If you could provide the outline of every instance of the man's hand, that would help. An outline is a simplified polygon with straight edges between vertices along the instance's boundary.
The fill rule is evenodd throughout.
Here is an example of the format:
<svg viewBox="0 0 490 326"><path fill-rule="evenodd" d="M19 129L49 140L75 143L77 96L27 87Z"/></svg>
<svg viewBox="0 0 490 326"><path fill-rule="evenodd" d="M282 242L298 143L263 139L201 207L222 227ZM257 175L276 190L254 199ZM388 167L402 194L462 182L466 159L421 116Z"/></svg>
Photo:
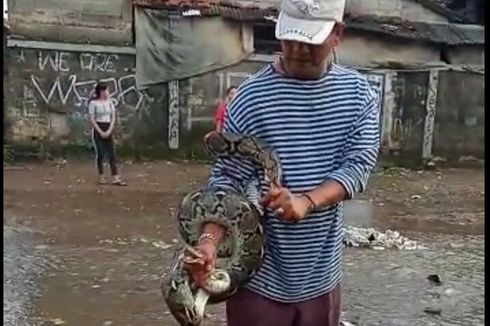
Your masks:
<svg viewBox="0 0 490 326"><path fill-rule="evenodd" d="M277 213L277 215L283 219L294 222L297 222L305 218L309 212L311 208L311 203L306 196L299 195L295 195L290 192L287 188L279 187L272 187L266 197L262 199L262 204L266 205Z"/></svg>
<svg viewBox="0 0 490 326"><path fill-rule="evenodd" d="M194 281L199 287L203 287L208 280L210 275L214 268L216 260L216 251L217 251L215 243L209 240L202 240L201 243L194 248L189 249L186 256L184 258L184 265L191 275Z"/></svg>
<svg viewBox="0 0 490 326"><path fill-rule="evenodd" d="M109 138L110 134L107 132L101 132L100 135L103 139L105 139Z"/></svg>

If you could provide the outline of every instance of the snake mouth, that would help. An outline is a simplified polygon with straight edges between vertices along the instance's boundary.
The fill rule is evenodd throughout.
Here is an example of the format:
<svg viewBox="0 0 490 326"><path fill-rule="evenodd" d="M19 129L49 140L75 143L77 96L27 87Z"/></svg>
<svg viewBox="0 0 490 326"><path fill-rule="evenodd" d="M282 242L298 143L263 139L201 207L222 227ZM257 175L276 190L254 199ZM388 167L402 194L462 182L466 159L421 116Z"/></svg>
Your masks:
<svg viewBox="0 0 490 326"><path fill-rule="evenodd" d="M225 271L219 270L215 270L211 275L210 279L208 281L202 288L210 295L220 295L229 290L231 283L231 279L229 274Z"/></svg>

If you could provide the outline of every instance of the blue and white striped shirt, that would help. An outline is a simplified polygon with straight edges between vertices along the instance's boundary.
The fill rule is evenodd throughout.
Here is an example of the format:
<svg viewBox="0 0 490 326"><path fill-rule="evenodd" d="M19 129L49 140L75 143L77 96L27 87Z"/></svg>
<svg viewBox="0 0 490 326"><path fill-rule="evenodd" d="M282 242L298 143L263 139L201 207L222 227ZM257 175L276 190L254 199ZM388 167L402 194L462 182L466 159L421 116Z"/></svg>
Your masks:
<svg viewBox="0 0 490 326"><path fill-rule="evenodd" d="M224 126L225 131L256 136L271 145L279 155L283 171L283 186L297 194L312 190L329 180L335 180L344 186L350 198L357 192L363 192L370 173L376 164L379 146L379 121L378 98L365 77L354 71L335 64L322 79L305 81L286 77L276 72L272 65L268 65L241 85L230 107ZM342 203L314 211L303 220L295 224L279 219L270 209L266 209L263 222L266 236L266 252L263 265L246 286L253 291L270 299L281 302L298 302L314 298L329 292L341 281L341 269L343 225ZM264 183L263 172L251 163L241 159L228 157L217 160L211 171L209 186L230 187L240 191L246 191L248 182L258 174L260 182L260 194L265 195L269 187ZM247 191L252 198L254 192Z"/></svg>

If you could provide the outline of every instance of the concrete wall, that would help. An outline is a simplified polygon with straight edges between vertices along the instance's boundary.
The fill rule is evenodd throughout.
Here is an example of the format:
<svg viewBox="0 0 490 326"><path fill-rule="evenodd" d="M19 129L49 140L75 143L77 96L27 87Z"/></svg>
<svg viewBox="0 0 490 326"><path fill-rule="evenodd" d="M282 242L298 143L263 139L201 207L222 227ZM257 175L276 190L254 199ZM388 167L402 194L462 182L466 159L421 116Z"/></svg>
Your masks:
<svg viewBox="0 0 490 326"><path fill-rule="evenodd" d="M405 158L420 159L422 152L422 144L424 133L424 123L426 115L427 88L429 72L396 72L390 74L390 78L388 81L392 99L390 103L385 103L383 108L384 114L383 118L385 125L384 136L382 140L382 148L388 153Z"/></svg>
<svg viewBox="0 0 490 326"><path fill-rule="evenodd" d="M342 41L337 50L339 62L346 65L358 67L375 67L381 64L391 63L395 63L407 65L414 64L423 64L440 62L440 49L438 46L425 42L410 40L405 40L395 39L377 34L358 31L347 31Z"/></svg>
<svg viewBox="0 0 490 326"><path fill-rule="evenodd" d="M470 72L464 72L449 71L445 72L440 72L438 92L434 147L435 155L443 157L452 160L457 160L464 155L470 155L482 159L484 155L485 106L484 75Z"/></svg>
<svg viewBox="0 0 490 326"><path fill-rule="evenodd" d="M484 45L467 45L465 46L456 46L448 47L445 51L446 56L449 63L456 65L471 65L480 67L484 67L485 63L485 50Z"/></svg>
<svg viewBox="0 0 490 326"><path fill-rule="evenodd" d="M439 77L437 93L437 101L433 102L428 92L430 71L403 72L376 70L360 70L369 80L378 93L380 100L380 125L382 140L382 151L386 158L392 158L404 163L421 162L424 148L429 141L434 146L428 151L434 156L443 156L452 161L464 155L482 156L484 145L483 139L484 85L483 76L467 73L449 72L435 72ZM217 103L228 86L239 83L264 65L264 62L252 62L248 61L217 72L180 82L181 102L180 124L181 142L185 148L181 150L187 155L198 157L204 155L200 141L203 135L213 128L213 116ZM427 120L428 112L432 112L435 104L435 121ZM476 94L470 98L464 94ZM456 148L452 144L459 144Z"/></svg>
<svg viewBox="0 0 490 326"><path fill-rule="evenodd" d="M121 126L119 130L119 148L124 148L133 153L155 157L167 155L198 158L204 156L201 140L203 135L213 128L213 116L218 102L230 85L238 85L274 57L258 57L231 67L185 80L179 82L177 115L169 121L167 85L155 86L142 92L135 88L134 71L134 55L100 51L84 52L39 50L27 48L8 48L5 57L8 68L5 78L5 110L8 127L8 143L18 146L27 144L33 148L41 144L67 149L82 148L89 154L88 132L90 128L86 115L86 102L88 94L97 80L103 79L109 84L114 102L118 105ZM404 160L420 161L428 138L434 145L434 155L443 156L452 153L457 156L470 154L476 156L483 152L483 77L478 75L441 71L437 95L435 127L427 123L426 118L432 104L428 94L429 72L399 72L388 70L366 70L361 72L366 75L379 94L381 117L380 122L383 152L389 157L398 157ZM174 151L169 150L169 125L178 126L178 149ZM361 56L364 50L356 50L354 46L351 51L356 51ZM368 54L365 59L371 60Z"/></svg>
<svg viewBox="0 0 490 326"><path fill-rule="evenodd" d="M41 145L55 148L75 148L81 150L90 148L90 125L87 119L87 98L97 81L104 81L108 84L112 99L118 110L119 125L118 132L119 145L126 147L151 149L156 146L161 151L166 150L166 121L167 95L165 86L156 86L144 91L137 90L134 72L135 56L113 53L69 52L19 48L8 48L5 54L8 67L7 73L4 77L4 107L8 120L8 142L18 146L32 147L34 151Z"/></svg>
<svg viewBox="0 0 490 326"><path fill-rule="evenodd" d="M428 72L402 73L388 73L384 71L360 70L368 79L377 92L380 99L380 127L383 140L382 146L387 155L395 155L401 158L412 158L416 160L421 158L424 122L426 114L426 107ZM200 140L205 133L213 129L213 116L218 102L222 97L227 87L239 84L249 76L263 67L267 63L247 61L217 72L205 75L180 82L181 103L180 120L180 131L181 143L186 145L182 150L189 154L197 157L204 155Z"/></svg>
<svg viewBox="0 0 490 326"><path fill-rule="evenodd" d="M365 15L373 15L397 17L411 21L432 22L448 22L448 19L426 8L415 1L409 0L348 0L346 3L346 12L347 12L354 16Z"/></svg>
<svg viewBox="0 0 490 326"><path fill-rule="evenodd" d="M9 18L13 34L26 36L30 39L51 41L100 44L127 45L133 43L133 35L132 31L133 15L131 0L87 0L83 1L71 0L8 0Z"/></svg>

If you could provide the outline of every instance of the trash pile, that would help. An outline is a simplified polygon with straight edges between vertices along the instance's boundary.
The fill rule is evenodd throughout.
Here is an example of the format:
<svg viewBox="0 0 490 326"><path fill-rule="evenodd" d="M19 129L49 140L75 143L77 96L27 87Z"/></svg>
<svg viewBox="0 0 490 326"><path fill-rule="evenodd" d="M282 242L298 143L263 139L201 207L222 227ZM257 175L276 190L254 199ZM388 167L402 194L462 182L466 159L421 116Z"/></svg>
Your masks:
<svg viewBox="0 0 490 326"><path fill-rule="evenodd" d="M347 226L344 230L344 244L349 247L360 247L369 248L377 250L389 249L392 248L402 250L411 250L424 249L426 248L415 241L409 239L401 235L398 231L386 230L386 232L382 232L378 231L373 228L362 228L351 226Z"/></svg>

